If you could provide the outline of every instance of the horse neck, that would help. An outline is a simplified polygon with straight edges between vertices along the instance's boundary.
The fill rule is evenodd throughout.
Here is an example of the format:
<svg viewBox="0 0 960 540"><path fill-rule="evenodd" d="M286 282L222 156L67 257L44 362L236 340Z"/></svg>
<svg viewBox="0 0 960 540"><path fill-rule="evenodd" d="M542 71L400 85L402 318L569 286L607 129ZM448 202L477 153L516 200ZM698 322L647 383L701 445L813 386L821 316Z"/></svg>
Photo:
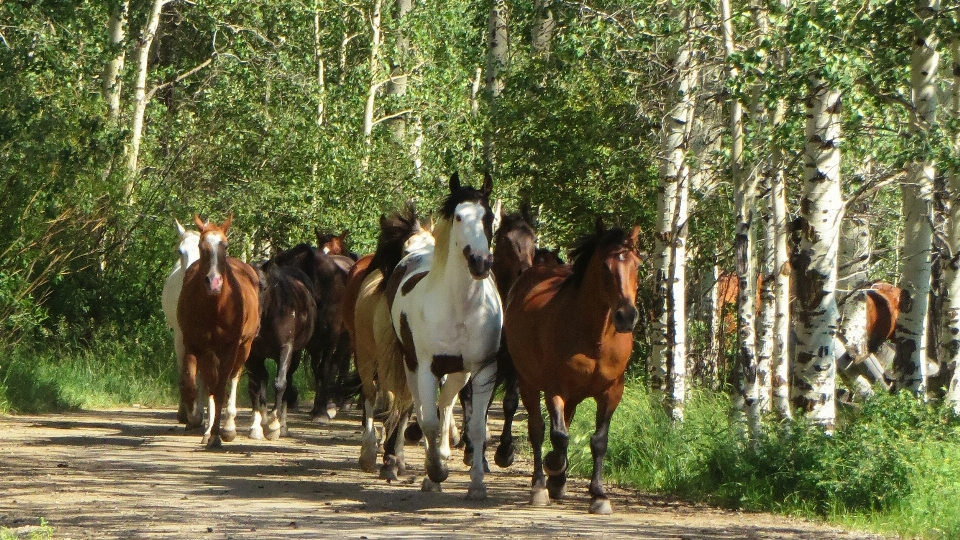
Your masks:
<svg viewBox="0 0 960 540"><path fill-rule="evenodd" d="M602 338L615 333L612 317L613 309L602 299L602 292L604 288L600 273L602 271L600 259L594 255L591 260L584 276L572 297L577 307L567 310L571 317L576 317L580 319L580 326L584 336L592 338Z"/></svg>
<svg viewBox="0 0 960 540"><path fill-rule="evenodd" d="M433 263L425 280L425 288L441 288L448 291L449 298L469 298L481 291L486 280L476 280L470 273L466 266L465 260L462 254L451 248L450 236L452 231L452 222L442 218L436 225L434 232L435 242Z"/></svg>

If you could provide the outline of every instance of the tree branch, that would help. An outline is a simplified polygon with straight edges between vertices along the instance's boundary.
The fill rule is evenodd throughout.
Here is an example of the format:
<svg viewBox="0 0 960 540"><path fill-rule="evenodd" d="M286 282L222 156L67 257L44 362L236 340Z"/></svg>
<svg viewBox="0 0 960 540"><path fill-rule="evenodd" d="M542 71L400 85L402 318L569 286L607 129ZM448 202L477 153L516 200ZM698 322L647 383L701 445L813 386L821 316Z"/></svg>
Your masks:
<svg viewBox="0 0 960 540"><path fill-rule="evenodd" d="M181 81L199 71L210 64L214 58L211 57L188 71L183 73L172 80L155 86L149 91L146 97L147 101L151 100L157 91L171 86Z"/></svg>
<svg viewBox="0 0 960 540"><path fill-rule="evenodd" d="M906 174L904 170L900 170L890 174L874 182L869 182L860 187L844 204L845 208L848 208L860 199L874 191L898 181Z"/></svg>
<svg viewBox="0 0 960 540"><path fill-rule="evenodd" d="M407 110L400 111L393 114L382 117L372 122L371 126L374 126L384 121L391 120L389 119L397 118L406 114L413 112L413 109L405 109Z"/></svg>

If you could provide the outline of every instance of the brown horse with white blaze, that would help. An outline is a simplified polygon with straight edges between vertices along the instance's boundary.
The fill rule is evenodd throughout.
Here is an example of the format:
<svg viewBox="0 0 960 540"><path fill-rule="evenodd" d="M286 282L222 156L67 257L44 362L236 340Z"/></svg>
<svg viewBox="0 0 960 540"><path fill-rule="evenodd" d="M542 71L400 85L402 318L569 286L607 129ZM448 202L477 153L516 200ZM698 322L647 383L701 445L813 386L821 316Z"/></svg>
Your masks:
<svg viewBox="0 0 960 540"><path fill-rule="evenodd" d="M582 241L571 253L572 265L536 265L520 275L510 292L505 311L504 331L508 349L517 372L521 399L529 414L528 431L534 454L534 466L531 504L540 506L563 496L566 480L568 429L577 407L584 399L593 397L597 404L596 430L590 441L594 467L590 490L592 499L590 513L609 514L613 512L602 485L603 460L606 452L610 420L622 397L624 386L624 375L633 346L632 331L639 317L635 307L640 259L637 247L639 226L628 233L621 229L606 230L598 219L595 233ZM539 399L543 391L550 419L552 451L543 457L544 424L540 412Z"/></svg>
<svg viewBox="0 0 960 540"><path fill-rule="evenodd" d="M236 387L259 328L259 295L260 283L256 270L242 261L227 256L227 235L232 219L232 215L221 225L202 222L196 214L193 219L200 229L200 259L187 269L177 310L178 321L183 333L185 352L184 367L193 374L198 370L208 393L208 423L202 442L209 447L220 447L223 441L232 441L236 435ZM189 404L198 390L194 387L181 389L188 394L184 398ZM221 409L227 399L227 417L221 429ZM229 397L225 394L228 381L230 385Z"/></svg>

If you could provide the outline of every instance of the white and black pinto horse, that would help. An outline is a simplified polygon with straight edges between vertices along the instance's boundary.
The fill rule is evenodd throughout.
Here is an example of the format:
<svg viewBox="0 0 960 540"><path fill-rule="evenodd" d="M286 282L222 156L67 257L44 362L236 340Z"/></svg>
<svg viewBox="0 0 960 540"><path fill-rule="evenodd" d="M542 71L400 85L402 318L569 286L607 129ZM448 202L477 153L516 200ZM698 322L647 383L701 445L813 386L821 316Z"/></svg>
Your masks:
<svg viewBox="0 0 960 540"><path fill-rule="evenodd" d="M492 257L490 246L494 216L489 204L493 181L488 173L480 190L461 185L456 172L449 181L449 193L433 232L436 244L432 253L414 253L404 258L393 273L387 291L393 325L402 345L407 378L426 443L426 473L422 488L425 492L437 490L450 473L446 462L450 455L450 433L453 422L452 411L455 397L469 379L473 384L472 409L485 414L472 414L467 428L473 441L484 441L486 432L486 410L495 386L496 362L503 317L501 301L491 273ZM474 453L467 499L486 498L482 448Z"/></svg>

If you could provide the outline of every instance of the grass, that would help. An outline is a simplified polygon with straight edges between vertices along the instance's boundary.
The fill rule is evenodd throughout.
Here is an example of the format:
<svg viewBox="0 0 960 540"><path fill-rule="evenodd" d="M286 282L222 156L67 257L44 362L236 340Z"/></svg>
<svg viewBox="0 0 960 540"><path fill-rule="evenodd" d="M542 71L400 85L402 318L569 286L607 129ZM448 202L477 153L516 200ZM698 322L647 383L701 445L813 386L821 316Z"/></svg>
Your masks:
<svg viewBox="0 0 960 540"><path fill-rule="evenodd" d="M26 527L25 532L18 532L18 529L11 529L4 527L0 527L0 540L48 540L53 538L54 530L42 517L38 526L32 527Z"/></svg>
<svg viewBox="0 0 960 540"><path fill-rule="evenodd" d="M744 441L741 424L731 413L729 401L724 395L694 392L687 404L685 422L675 426L638 384L627 388L623 401L613 419L604 477L620 484L749 511L765 511L822 519L848 527L921 538L960 538L960 422L948 409L929 406L907 395L878 395L858 410L845 411L833 436L826 436L817 428L795 420L788 429L769 422L765 435L755 448ZM589 438L593 431L594 405L591 401L581 406L571 430L571 473L583 475L591 474Z"/></svg>

